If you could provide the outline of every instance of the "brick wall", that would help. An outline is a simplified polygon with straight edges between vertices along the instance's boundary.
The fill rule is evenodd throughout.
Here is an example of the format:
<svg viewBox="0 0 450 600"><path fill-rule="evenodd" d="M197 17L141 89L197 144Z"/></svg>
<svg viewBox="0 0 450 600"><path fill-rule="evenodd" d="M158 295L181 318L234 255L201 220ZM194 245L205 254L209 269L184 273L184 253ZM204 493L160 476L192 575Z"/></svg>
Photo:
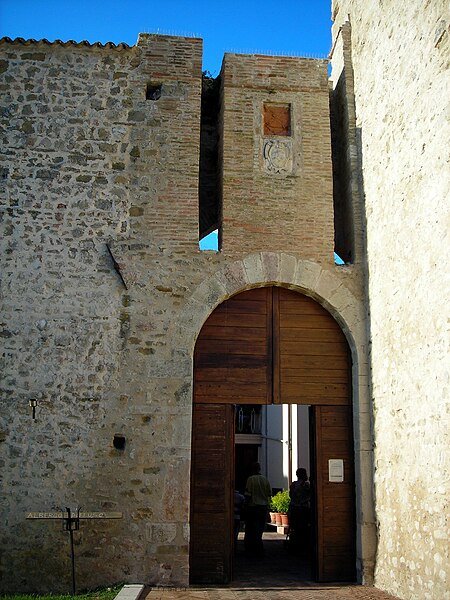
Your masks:
<svg viewBox="0 0 450 600"><path fill-rule="evenodd" d="M141 34L139 39L140 61L137 74L130 73L134 90L134 103L129 117L134 124L132 138L140 152L133 164L131 184L133 188L133 202L131 210L133 217L132 228L133 234L151 244L154 250L159 245L170 246L180 252L192 252L198 248L198 186L202 41L194 38L177 38ZM156 100L146 99L144 92L149 83L161 87L160 97Z"/></svg>
<svg viewBox="0 0 450 600"><path fill-rule="evenodd" d="M326 61L283 57L245 56L226 54L222 70L222 89L224 110L222 123L223 181L223 248L227 253L234 254L252 250L295 250L300 256L329 264L333 262L333 220L328 86ZM291 130L289 136L282 137L263 135L263 107L267 103L291 106ZM285 169L268 171L264 158L265 144L274 140L287 148L288 156Z"/></svg>

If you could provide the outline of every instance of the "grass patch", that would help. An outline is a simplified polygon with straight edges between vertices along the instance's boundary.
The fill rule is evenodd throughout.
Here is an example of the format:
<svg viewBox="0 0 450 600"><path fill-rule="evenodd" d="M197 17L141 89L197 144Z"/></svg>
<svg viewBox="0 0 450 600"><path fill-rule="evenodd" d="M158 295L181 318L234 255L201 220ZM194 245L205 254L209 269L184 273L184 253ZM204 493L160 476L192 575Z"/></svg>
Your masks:
<svg viewBox="0 0 450 600"><path fill-rule="evenodd" d="M0 600L112 600L119 592L123 586L119 585L113 587L103 588L92 591L78 593L74 596L68 594L60 595L54 594L40 595L34 594L0 595Z"/></svg>

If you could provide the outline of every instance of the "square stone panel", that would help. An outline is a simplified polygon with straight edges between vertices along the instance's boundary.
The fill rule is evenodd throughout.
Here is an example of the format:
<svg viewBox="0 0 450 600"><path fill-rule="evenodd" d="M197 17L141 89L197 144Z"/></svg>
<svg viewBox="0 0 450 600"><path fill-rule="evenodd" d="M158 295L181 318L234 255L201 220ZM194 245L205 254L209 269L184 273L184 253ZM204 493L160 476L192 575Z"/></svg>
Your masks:
<svg viewBox="0 0 450 600"><path fill-rule="evenodd" d="M290 104L278 104L264 103L263 108L263 130L265 136L290 136L291 132L291 125Z"/></svg>

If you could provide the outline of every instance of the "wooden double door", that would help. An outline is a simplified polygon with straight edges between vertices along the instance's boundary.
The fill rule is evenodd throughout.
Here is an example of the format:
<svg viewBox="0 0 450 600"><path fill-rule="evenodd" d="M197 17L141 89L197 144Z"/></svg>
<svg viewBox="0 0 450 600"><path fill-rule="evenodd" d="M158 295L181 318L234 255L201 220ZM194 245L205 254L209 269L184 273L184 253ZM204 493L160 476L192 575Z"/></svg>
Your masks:
<svg viewBox="0 0 450 600"><path fill-rule="evenodd" d="M194 393L192 447L190 535L190 579L192 583L227 583L232 576L233 542L234 432L234 405L239 404L300 404L310 406L312 428L311 445L311 479L314 492L314 570L317 581L350 581L355 579L355 498L351 392L351 364L348 344L338 324L325 309L311 298L283 288L268 287L255 289L234 296L215 309L203 326L196 344L194 360ZM343 481L334 481L336 473L329 472L343 466Z"/></svg>

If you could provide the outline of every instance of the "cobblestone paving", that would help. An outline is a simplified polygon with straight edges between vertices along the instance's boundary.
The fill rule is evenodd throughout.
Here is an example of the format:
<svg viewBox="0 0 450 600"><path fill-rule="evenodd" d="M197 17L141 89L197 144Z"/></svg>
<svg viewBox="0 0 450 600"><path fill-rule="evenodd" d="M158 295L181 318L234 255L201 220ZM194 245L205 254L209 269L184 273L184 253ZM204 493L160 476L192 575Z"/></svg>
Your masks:
<svg viewBox="0 0 450 600"><path fill-rule="evenodd" d="M242 547L242 533L235 559L234 577L231 584L214 587L193 586L189 588L154 588L149 590L143 600L398 600L393 596L371 587L333 584L320 585L312 581L310 564L288 554L283 544L284 538L275 534L264 534L266 556L259 560L245 558Z"/></svg>
<svg viewBox="0 0 450 600"><path fill-rule="evenodd" d="M327 586L318 586L313 588L300 585L296 588L267 587L261 588L235 588L231 587L175 589L153 589L146 595L146 600L397 600L395 597L376 589L363 586L345 586L341 587Z"/></svg>

